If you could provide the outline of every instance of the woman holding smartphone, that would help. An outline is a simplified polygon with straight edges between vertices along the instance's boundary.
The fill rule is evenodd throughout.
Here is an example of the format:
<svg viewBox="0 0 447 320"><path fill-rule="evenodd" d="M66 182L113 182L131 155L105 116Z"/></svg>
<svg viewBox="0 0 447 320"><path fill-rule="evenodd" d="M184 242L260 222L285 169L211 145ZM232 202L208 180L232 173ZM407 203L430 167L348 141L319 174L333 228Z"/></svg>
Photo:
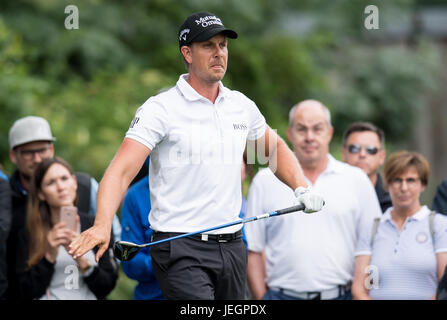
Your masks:
<svg viewBox="0 0 447 320"><path fill-rule="evenodd" d="M80 211L78 216L75 210L77 183L70 165L60 158L50 158L42 161L35 170L29 195L27 218L27 228L22 230L23 234L19 238L23 243L18 246L18 259L16 267L16 273L21 299L48 299L81 300L104 299L115 286L118 275L118 268L114 258L112 249L107 250L97 264L95 260L95 254L92 250L82 257L75 260L67 253L68 246L79 233L93 225L94 218Z"/></svg>

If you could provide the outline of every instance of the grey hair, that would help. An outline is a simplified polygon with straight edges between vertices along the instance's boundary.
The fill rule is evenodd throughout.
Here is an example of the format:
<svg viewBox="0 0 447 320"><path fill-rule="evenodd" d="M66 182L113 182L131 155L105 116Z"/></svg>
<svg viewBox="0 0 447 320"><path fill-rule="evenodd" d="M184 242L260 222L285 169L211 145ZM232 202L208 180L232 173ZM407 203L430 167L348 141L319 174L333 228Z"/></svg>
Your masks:
<svg viewBox="0 0 447 320"><path fill-rule="evenodd" d="M325 114L327 123L330 128L332 126L331 121L331 115L329 110L325 105L320 102L316 100L306 100L301 102L300 102L293 106L289 112L289 126L292 126L293 124L293 117L298 108L304 104L306 102L311 102L318 103L318 105L320 105L323 110L324 114Z"/></svg>

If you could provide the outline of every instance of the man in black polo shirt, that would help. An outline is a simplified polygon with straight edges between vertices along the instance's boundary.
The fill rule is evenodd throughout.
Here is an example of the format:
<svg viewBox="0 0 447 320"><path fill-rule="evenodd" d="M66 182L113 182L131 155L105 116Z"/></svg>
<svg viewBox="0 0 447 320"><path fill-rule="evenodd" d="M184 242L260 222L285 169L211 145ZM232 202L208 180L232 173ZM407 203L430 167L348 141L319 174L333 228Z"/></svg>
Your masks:
<svg viewBox="0 0 447 320"><path fill-rule="evenodd" d="M386 156L384 132L379 128L373 124L368 122L355 122L348 127L344 133L343 138L342 159L349 164L361 168L367 174L375 188L376 193L383 213L388 208L392 206L391 200L389 194L384 188L380 173L378 172L380 167L384 162Z"/></svg>
<svg viewBox="0 0 447 320"><path fill-rule="evenodd" d="M447 179L444 179L438 186L433 200L432 209L439 213L441 213L445 215L447 215Z"/></svg>

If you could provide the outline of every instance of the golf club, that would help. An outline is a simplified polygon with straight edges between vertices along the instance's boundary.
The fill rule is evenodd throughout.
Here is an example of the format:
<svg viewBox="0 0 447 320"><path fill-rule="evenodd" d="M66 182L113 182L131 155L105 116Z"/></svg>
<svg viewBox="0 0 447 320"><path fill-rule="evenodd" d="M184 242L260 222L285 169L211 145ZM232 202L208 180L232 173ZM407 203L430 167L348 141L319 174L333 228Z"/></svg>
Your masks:
<svg viewBox="0 0 447 320"><path fill-rule="evenodd" d="M304 210L305 206L302 204L298 204L298 205L286 208L269 213L264 214L232 222L214 227L209 228L193 232L183 234L165 239L157 241L144 244L136 244L131 242L123 241L118 241L114 243L113 248L114 253L116 258L122 261L127 261L133 258L138 253L141 248L147 247L166 242L177 239L211 231L235 225L276 216L298 211Z"/></svg>

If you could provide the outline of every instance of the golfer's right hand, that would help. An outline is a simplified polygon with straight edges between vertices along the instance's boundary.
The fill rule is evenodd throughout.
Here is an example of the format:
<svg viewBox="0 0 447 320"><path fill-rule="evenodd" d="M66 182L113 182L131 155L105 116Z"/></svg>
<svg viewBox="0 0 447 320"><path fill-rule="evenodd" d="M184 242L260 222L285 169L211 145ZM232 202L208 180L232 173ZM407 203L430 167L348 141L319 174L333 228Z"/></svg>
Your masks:
<svg viewBox="0 0 447 320"><path fill-rule="evenodd" d="M321 210L325 204L324 200L322 196L318 194L313 192L310 187L306 188L302 187L298 187L295 191L295 195L297 199L300 203L304 204L305 207L304 212L307 213L313 213Z"/></svg>
<svg viewBox="0 0 447 320"><path fill-rule="evenodd" d="M69 254L73 256L73 259L76 259L82 256L92 249L97 246L99 247L95 257L96 262L98 262L100 258L107 249L110 241L110 228L98 226L94 225L94 226L86 230L80 234L77 238L73 240L69 246Z"/></svg>

